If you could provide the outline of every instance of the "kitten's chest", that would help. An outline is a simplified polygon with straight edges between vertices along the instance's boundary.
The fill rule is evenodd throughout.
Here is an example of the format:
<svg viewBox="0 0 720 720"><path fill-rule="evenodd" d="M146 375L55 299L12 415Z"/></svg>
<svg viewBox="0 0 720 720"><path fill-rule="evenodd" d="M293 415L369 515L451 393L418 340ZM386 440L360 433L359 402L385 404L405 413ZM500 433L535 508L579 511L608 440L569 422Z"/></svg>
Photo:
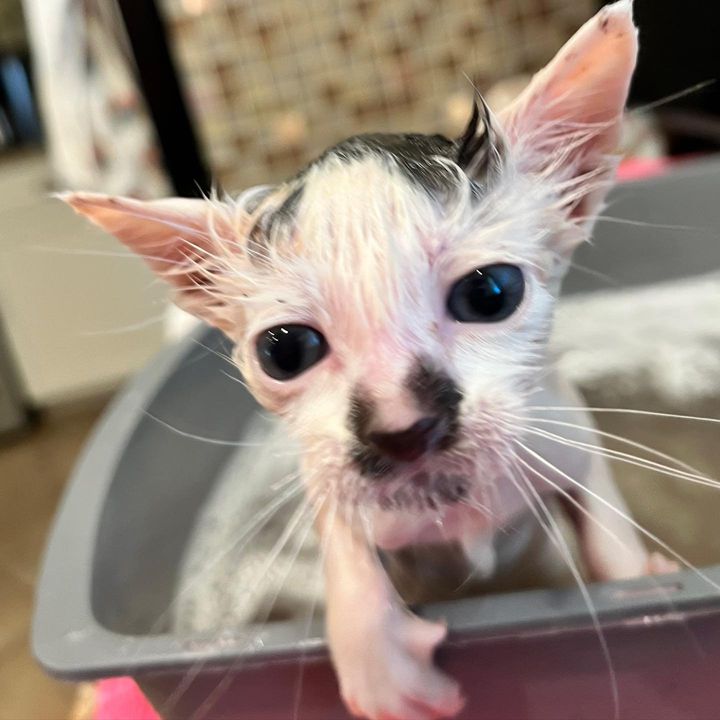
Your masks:
<svg viewBox="0 0 720 720"><path fill-rule="evenodd" d="M493 534L480 536L465 544L459 542L419 544L392 551L379 551L383 564L393 584L405 602L413 605L472 597L493 592L502 592L553 584L558 574L557 554L531 512L527 511L518 515L503 528ZM550 501L550 510L560 522L559 528L566 534L571 534L568 525L561 520L562 510Z"/></svg>

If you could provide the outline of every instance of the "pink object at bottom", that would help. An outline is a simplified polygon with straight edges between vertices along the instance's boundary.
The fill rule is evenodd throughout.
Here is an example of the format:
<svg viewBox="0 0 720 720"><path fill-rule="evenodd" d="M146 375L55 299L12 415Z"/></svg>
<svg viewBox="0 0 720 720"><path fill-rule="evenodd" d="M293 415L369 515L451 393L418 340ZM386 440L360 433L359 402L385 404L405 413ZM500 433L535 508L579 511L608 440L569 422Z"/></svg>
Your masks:
<svg viewBox="0 0 720 720"><path fill-rule="evenodd" d="M628 158L621 163L616 174L616 178L618 182L628 182L645 179L663 174L671 167L673 163L671 159L664 157L659 158Z"/></svg>
<svg viewBox="0 0 720 720"><path fill-rule="evenodd" d="M129 678L113 678L98 682L96 686L96 703L94 715L94 720L162 720L139 689L133 680Z"/></svg>

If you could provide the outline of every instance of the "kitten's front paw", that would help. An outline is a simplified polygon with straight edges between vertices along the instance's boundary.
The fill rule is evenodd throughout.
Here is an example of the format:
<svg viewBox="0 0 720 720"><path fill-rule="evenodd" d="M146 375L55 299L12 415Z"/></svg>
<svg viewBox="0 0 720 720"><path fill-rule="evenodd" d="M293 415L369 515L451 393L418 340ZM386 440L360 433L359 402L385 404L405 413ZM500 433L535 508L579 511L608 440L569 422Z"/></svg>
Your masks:
<svg viewBox="0 0 720 720"><path fill-rule="evenodd" d="M446 635L446 626L425 621L400 608L393 608L381 622L362 628L360 632L355 628L333 642L333 655L344 702L352 715L369 720L434 720L453 717L462 709L464 702L458 684L433 665L433 652Z"/></svg>

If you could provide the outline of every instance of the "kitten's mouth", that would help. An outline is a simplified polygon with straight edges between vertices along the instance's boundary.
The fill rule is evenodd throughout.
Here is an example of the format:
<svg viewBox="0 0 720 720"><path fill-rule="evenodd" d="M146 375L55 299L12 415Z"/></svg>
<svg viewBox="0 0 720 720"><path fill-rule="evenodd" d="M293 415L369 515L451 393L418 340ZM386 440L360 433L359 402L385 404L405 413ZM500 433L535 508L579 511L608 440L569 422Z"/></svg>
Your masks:
<svg viewBox="0 0 720 720"><path fill-rule="evenodd" d="M469 482L467 478L457 474L439 472L435 473L420 471L411 476L409 480L399 485L394 484L382 490L378 497L378 506L385 511L410 510L420 511L431 510L438 510L441 506L453 505L458 503L468 496Z"/></svg>
<svg viewBox="0 0 720 720"><path fill-rule="evenodd" d="M358 446L352 450L350 456L352 462L363 477L376 481L388 482L409 477L411 482L416 485L421 485L425 482L423 477L434 474L426 471L437 463L439 459L437 452L424 454L417 458L409 461L390 460L364 447ZM443 448L439 448L441 457L449 457L448 452L442 452Z"/></svg>

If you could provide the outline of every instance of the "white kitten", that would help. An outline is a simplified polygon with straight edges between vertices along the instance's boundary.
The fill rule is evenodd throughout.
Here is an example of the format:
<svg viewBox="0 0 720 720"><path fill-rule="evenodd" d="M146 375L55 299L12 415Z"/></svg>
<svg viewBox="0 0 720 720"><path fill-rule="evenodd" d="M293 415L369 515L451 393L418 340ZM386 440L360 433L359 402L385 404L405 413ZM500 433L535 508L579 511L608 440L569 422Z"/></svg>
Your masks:
<svg viewBox="0 0 720 720"><path fill-rule="evenodd" d="M481 102L462 138L452 141L437 135L369 135L346 139L281 186L256 188L231 201L174 200L146 202L88 194L67 194L69 204L130 246L176 289L178 305L224 330L235 343L234 356L257 400L283 417L301 445L305 484L318 506L317 526L325 548L327 633L343 696L350 712L366 718L431 718L453 715L464 705L459 687L432 664L433 651L445 636L446 627L414 617L401 603L376 558L376 548L397 549L411 544L455 540L490 572L492 532L536 500L536 493L558 490L576 511L586 561L597 578L619 578L669 568L661 559L649 561L636 536L609 506L624 507L597 455L589 463L578 453L525 436L524 423L541 407L573 404L576 398L547 368L546 350L559 286L575 246L586 240L613 173L620 122L638 49L630 1L620 0L591 19L533 81L516 103L496 119ZM586 514L614 530L625 545L619 553Z"/></svg>

